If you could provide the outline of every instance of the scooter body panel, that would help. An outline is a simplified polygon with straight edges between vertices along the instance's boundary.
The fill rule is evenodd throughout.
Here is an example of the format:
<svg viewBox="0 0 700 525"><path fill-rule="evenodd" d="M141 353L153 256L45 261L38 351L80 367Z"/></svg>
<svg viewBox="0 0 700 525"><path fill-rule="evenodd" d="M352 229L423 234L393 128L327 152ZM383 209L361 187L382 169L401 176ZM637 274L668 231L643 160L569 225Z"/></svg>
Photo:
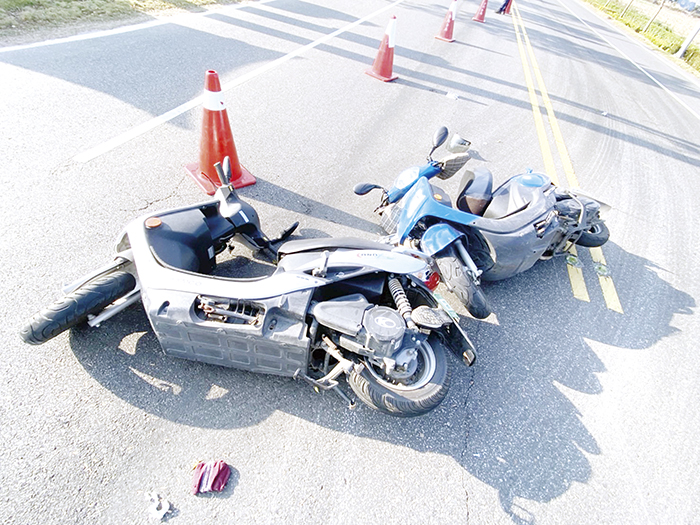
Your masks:
<svg viewBox="0 0 700 525"><path fill-rule="evenodd" d="M422 219L431 217L455 223L461 226L466 226L477 220L477 216L446 206L438 202L433 198L430 184L426 178L420 178L405 196L405 203L402 208L397 228L398 242L403 243L408 237L413 229Z"/></svg>
<svg viewBox="0 0 700 525"><path fill-rule="evenodd" d="M165 354L174 357L261 373L292 377L297 370L306 370L308 366L310 341L307 335L308 329L305 317L313 291L309 289L258 301L240 301L241 307L254 308L261 314L257 323L225 323L210 319L197 307L199 294L174 290L163 290L148 288L142 294L144 308Z"/></svg>
<svg viewBox="0 0 700 525"><path fill-rule="evenodd" d="M533 266L561 235L561 231L554 222L545 231L541 237L535 228L530 224L512 232L495 233L481 229L480 232L496 255L493 266L482 273L481 278L486 281L495 281L509 278L527 270ZM546 217L546 213L542 217Z"/></svg>
<svg viewBox="0 0 700 525"><path fill-rule="evenodd" d="M235 228L229 229L204 206L160 212L154 222L154 215L141 217L130 224L126 230L138 273L142 301L150 322L166 355L261 373L292 376L299 370L307 371L310 345L308 315L311 300L329 300L336 294L363 293L372 300L378 298L383 290L377 290L377 273L410 274L423 271L427 266L424 260L382 247L363 249L344 248L336 241L329 241L325 250L322 242L310 243L314 250L294 252L283 257L272 276L252 279L230 279L201 274L215 267L215 245L222 240L211 235L214 230L226 240L233 235ZM224 322L217 318L218 313L211 305L218 307L228 320Z"/></svg>
<svg viewBox="0 0 700 525"><path fill-rule="evenodd" d="M396 178L393 185L387 192L388 203L395 203L406 195L419 179L424 179L428 180L440 173L441 169L435 161L433 161L421 166L414 166L406 169Z"/></svg>
<svg viewBox="0 0 700 525"><path fill-rule="evenodd" d="M466 234L471 229L475 235L480 235L489 246L493 264L486 268L479 268L483 271L482 280L493 281L509 278L532 267L542 256L561 237L561 228L555 217L547 223L547 218L554 207L555 196L546 194L541 190L533 192L532 200L525 208L506 217L496 218L481 217L446 206L433 199L430 185L426 179L420 179L406 195L399 220L397 231L399 243L405 241L415 226L422 220L441 221L428 228L421 238L421 247L426 253L433 255ZM534 226L540 223L546 224L545 229L538 231Z"/></svg>

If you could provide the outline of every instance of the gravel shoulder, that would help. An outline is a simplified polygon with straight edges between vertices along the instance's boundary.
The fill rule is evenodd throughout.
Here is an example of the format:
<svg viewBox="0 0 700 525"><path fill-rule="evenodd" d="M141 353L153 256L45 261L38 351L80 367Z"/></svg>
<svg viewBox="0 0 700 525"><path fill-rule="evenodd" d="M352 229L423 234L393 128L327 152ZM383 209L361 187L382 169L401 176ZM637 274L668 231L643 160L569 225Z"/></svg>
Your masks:
<svg viewBox="0 0 700 525"><path fill-rule="evenodd" d="M130 25L148 22L158 19L174 17L189 12L195 12L216 11L232 4L243 3L252 3L252 0L242 2L237 0L217 0L218 3L205 6L198 6L194 4L188 9L174 7L167 9L161 9L144 12L135 10L130 14L122 16L102 19L83 20L52 26L28 28L16 28L0 29L0 47L20 45L73 36L92 32L108 30Z"/></svg>

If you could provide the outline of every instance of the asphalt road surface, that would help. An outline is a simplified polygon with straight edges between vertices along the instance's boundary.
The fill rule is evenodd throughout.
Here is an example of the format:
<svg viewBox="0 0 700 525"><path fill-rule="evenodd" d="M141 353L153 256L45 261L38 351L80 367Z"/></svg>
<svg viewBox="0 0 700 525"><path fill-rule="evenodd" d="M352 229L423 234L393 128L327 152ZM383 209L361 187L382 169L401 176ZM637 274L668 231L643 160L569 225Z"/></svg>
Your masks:
<svg viewBox="0 0 700 525"><path fill-rule="evenodd" d="M174 523L441 523L504 524L695 523L700 515L700 402L697 305L700 289L697 275L700 93L699 82L653 51L637 43L577 0L517 0L510 16L498 16L490 5L483 24L472 20L479 6L475 0L461 2L451 44L435 39L450 2L363 0L350 2L275 0L256 2L67 40L0 48L1 251L2 347L0 358L0 521L4 523L153 523L146 494L155 492L173 505L165 520ZM142 309L134 307L96 329L77 328L37 348L22 344L17 333L24 320L54 299L61 285L110 260L119 230L131 219L148 211L198 202L205 198L183 169L198 158L202 111L198 101L207 69L219 71L240 161L258 180L240 194L258 209L265 229L273 235L300 219L302 237L350 235L374 239L380 232L372 212L378 196L356 197L351 187L362 180L388 185L402 168L424 161L434 130L442 124L472 140L475 166L488 166L499 182L528 168L548 172L564 186L579 186L613 206L607 217L612 237L599 254L581 248L572 267L562 257L540 263L520 276L483 287L496 313L484 322L471 319L461 307L462 324L477 345L478 363L468 369L452 358L453 376L449 397L429 415L406 420L384 416L362 405L350 412L334 394L319 395L303 383L164 357ZM198 460L223 459L233 467L233 476L222 494L190 496L191 469ZM385 84L367 75L390 17L398 17L393 82ZM442 184L454 193L457 179Z"/></svg>

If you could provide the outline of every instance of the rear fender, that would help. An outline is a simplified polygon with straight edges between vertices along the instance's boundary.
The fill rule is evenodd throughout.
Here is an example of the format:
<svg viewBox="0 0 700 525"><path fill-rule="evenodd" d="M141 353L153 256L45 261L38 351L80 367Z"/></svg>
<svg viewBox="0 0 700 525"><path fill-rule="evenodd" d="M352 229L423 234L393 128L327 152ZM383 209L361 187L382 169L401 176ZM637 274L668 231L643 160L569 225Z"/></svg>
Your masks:
<svg viewBox="0 0 700 525"><path fill-rule="evenodd" d="M606 213L611 209L610 205L591 195L580 188L575 189L570 191L579 198L583 197L585 199L591 200L597 203L600 207L599 213L603 214Z"/></svg>
<svg viewBox="0 0 700 525"><path fill-rule="evenodd" d="M432 331L429 337L429 342L432 344L441 344L450 350L468 366L471 366L475 361L475 347L473 343L466 333L459 324L460 318L456 312L443 297L436 293L431 292L424 283L418 280L413 276L408 276L413 282L413 286L410 287L411 292L418 293L429 307L434 308L438 308L444 310L452 320L452 322Z"/></svg>

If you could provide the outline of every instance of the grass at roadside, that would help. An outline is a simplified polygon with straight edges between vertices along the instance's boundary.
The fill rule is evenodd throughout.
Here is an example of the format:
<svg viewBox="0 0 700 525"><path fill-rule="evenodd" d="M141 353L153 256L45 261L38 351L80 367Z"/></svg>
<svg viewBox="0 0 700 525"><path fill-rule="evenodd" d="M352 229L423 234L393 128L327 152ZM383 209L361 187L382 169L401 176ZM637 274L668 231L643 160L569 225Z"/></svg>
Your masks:
<svg viewBox="0 0 700 525"><path fill-rule="evenodd" d="M127 18L144 13L150 13L174 10L186 10L190 11L211 5L236 3L240 0L0 0L0 31L9 31L13 32L30 31L41 28L64 26L80 22L99 22L116 19Z"/></svg>
<svg viewBox="0 0 700 525"><path fill-rule="evenodd" d="M653 21L645 32L643 31L649 21L649 17L637 10L632 6L625 10L629 2L620 3L615 0L585 0L589 3L611 17L626 25L636 32L643 36L652 43L670 54L677 53L685 39L685 35L679 35L672 28L661 22ZM691 43L682 59L695 70L700 71L700 47ZM620 15L624 12L624 17Z"/></svg>

